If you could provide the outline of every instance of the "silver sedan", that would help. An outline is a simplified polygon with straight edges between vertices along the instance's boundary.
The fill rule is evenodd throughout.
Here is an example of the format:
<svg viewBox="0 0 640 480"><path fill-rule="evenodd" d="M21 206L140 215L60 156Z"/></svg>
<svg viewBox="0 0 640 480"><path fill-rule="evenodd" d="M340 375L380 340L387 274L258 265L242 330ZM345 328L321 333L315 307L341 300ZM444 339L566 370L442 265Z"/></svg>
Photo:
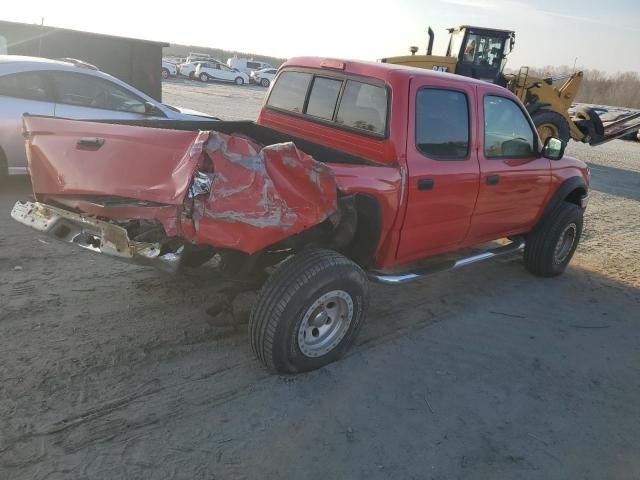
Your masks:
<svg viewBox="0 0 640 480"><path fill-rule="evenodd" d="M0 177L6 175L27 174L27 163L22 130L22 117L23 113L78 119L104 120L153 119L180 120L211 120L215 118L202 113L173 107L160 103L142 92L86 63L71 59L60 61L34 57L0 55Z"/></svg>

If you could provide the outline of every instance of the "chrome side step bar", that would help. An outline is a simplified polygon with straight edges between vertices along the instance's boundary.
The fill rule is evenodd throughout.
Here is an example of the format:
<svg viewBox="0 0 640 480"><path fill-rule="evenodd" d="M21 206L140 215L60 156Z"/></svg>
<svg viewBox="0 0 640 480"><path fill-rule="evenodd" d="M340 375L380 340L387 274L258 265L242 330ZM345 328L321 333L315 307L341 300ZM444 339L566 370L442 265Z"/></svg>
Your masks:
<svg viewBox="0 0 640 480"><path fill-rule="evenodd" d="M511 243L474 255L467 257L461 258L443 266L419 268L413 271L403 273L387 274L381 272L373 271L368 272L369 279L374 282L389 285L398 285L403 284L420 279L432 274L444 271L455 269L485 260L513 253L523 250L525 246L525 241L523 237L513 237Z"/></svg>

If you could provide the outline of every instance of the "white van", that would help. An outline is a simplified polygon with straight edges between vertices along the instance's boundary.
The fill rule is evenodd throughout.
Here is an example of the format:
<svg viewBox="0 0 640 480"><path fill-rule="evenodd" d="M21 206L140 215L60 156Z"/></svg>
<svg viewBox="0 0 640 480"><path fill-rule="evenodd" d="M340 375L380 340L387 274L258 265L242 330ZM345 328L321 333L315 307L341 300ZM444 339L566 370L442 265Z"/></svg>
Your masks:
<svg viewBox="0 0 640 480"><path fill-rule="evenodd" d="M265 62L258 61L251 59L232 57L227 60L227 64L231 69L236 69L249 75L254 71L263 69L268 68L273 68L271 65Z"/></svg>

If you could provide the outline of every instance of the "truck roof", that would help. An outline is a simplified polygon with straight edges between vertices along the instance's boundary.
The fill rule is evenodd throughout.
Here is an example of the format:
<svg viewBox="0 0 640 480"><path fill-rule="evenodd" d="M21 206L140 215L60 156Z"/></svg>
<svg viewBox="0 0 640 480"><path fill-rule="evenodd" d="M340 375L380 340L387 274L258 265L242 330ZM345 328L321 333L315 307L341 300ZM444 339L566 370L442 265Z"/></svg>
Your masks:
<svg viewBox="0 0 640 480"><path fill-rule="evenodd" d="M308 68L321 69L329 71L339 71L376 78L388 81L391 76L421 77L432 78L441 78L444 76L453 83L475 84L488 85L487 82L449 73L395 64L357 60L342 59L319 57L293 57L285 62L281 68L291 67L295 66Z"/></svg>

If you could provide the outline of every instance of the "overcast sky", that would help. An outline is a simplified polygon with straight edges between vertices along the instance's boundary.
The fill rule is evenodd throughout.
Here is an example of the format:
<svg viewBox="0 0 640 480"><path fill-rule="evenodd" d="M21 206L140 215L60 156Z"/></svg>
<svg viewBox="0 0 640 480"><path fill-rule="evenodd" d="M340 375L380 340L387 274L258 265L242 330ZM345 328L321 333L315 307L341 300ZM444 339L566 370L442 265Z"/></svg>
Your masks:
<svg viewBox="0 0 640 480"><path fill-rule="evenodd" d="M417 45L423 54L427 41L426 29L430 24L436 33L435 54L444 54L447 41L447 27L465 24L516 30L517 45L509 60L509 67L556 65L573 65L576 57L578 67L609 71L640 71L640 0L371 0L361 1L339 0L306 1L302 0L182 0L178 1L120 0L101 1L77 0L3 0L0 19L36 23L43 17L46 25L178 43L221 48L283 57L314 55L374 60L386 56L406 54L410 45Z"/></svg>

